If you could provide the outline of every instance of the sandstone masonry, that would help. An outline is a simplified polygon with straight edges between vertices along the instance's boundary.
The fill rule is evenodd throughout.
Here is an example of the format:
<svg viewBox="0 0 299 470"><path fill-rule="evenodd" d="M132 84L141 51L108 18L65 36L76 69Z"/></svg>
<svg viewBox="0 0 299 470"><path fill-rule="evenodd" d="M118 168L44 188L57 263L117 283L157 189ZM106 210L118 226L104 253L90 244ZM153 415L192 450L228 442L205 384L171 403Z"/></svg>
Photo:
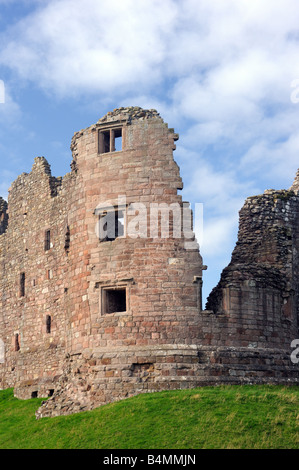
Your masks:
<svg viewBox="0 0 299 470"><path fill-rule="evenodd" d="M138 108L121 108L109 113L92 126L74 134L71 145L73 156L70 173L62 178L52 177L48 162L42 157L35 158L31 173L20 175L10 188L8 204L0 198L0 337L4 343L5 361L0 366L0 388L14 387L16 397L25 399L37 396L50 397L37 412L37 418L81 411L143 392L225 383L299 383L298 365L291 362L291 341L299 337L298 327L299 173L289 191L265 191L264 195L248 198L240 214L239 238L230 264L223 272L219 283L209 296L206 311L201 306L202 261L193 232L187 234L181 224L178 237L174 212L170 212L167 237L163 231L162 216L159 212L157 233L151 233L152 207L176 207L182 215L186 208L178 191L183 188L179 169L172 157L178 135L164 123L157 111ZM139 236L127 236L128 227L138 229ZM138 219L145 207L147 216ZM113 233L106 229L112 225L115 229Z"/></svg>

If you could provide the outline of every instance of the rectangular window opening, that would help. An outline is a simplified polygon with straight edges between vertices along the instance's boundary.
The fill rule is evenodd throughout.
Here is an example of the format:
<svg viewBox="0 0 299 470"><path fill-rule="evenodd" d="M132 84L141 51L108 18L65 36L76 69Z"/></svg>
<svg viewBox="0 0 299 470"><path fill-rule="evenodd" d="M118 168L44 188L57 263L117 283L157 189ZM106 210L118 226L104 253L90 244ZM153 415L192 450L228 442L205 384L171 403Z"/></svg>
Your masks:
<svg viewBox="0 0 299 470"><path fill-rule="evenodd" d="M122 151L122 129L120 128L118 129L112 129L103 131L99 131L99 152L100 154L118 151Z"/></svg>
<svg viewBox="0 0 299 470"><path fill-rule="evenodd" d="M37 398L38 396L38 391L33 391L31 394L31 398Z"/></svg>
<svg viewBox="0 0 299 470"><path fill-rule="evenodd" d="M108 314L120 312L125 312L127 309L126 302L127 304L126 288L124 287L122 288L107 288L103 289L103 313Z"/></svg>

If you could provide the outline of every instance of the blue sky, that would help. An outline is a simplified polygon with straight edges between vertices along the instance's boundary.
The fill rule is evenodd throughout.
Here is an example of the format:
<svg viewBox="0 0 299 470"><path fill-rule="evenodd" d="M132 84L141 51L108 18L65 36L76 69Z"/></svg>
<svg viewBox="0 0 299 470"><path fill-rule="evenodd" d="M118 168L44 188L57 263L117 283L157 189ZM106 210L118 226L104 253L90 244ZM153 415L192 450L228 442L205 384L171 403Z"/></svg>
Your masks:
<svg viewBox="0 0 299 470"><path fill-rule="evenodd" d="M35 156L45 156L51 165L53 175L62 176L70 170L71 154L69 148L73 133L94 123L108 111L121 106L138 106L157 109L165 121L181 135L174 156L180 167L184 183L183 198L193 203L204 203L204 235L201 252L208 269L204 278L204 296L217 284L222 269L228 264L237 236L238 213L246 197L271 189L289 188L299 165L299 5L297 0L108 0L31 0L0 0L0 78L5 86L5 103L0 103L0 195L6 198L10 183L22 172L30 172Z"/></svg>

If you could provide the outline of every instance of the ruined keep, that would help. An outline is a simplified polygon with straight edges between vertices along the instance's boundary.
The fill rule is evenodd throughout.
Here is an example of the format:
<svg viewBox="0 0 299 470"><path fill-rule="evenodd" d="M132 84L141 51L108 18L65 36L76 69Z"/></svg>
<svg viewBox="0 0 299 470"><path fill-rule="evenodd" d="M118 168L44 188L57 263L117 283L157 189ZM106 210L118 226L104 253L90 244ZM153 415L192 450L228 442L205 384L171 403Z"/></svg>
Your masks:
<svg viewBox="0 0 299 470"><path fill-rule="evenodd" d="M291 342L298 337L299 231L299 172L291 189L280 191L268 190L262 195L248 198L241 211L238 240L229 265L223 272L219 283L210 294L205 311L201 304L201 293L203 264L193 232L184 229L183 218L190 210L177 192L183 188L178 166L172 157L178 135L167 125L156 111L137 108L121 108L109 113L92 126L74 134L71 145L73 159L70 172L62 178L53 177L45 157L35 158L31 173L20 175L9 190L8 204L0 198L0 336L4 350L4 359L0 365L0 388L14 387L15 396L24 399L38 396L50 398L38 409L37 418L86 410L139 393L217 384L264 383L295 384L299 382L299 367L290 360ZM163 225L163 207L177 209L183 217L175 220L175 210L168 211L168 226Z"/></svg>

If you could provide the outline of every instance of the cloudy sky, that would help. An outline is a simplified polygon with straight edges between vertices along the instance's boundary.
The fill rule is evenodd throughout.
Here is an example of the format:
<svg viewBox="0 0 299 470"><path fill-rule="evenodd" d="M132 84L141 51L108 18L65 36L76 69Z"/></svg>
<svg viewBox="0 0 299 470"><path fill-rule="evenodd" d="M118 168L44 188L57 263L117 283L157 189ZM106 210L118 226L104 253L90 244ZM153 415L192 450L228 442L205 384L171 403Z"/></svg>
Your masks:
<svg viewBox="0 0 299 470"><path fill-rule="evenodd" d="M71 158L69 147L73 133L94 123L108 111L121 106L138 106L158 109L163 119L181 135L174 156L180 167L184 183L183 197L193 203L204 203L204 230L201 251L208 268L204 278L205 296L217 282L222 269L228 264L237 236L238 213L247 196L258 194L269 188L279 189L291 186L299 162L299 1L295 0L111 0L0 0L0 195L6 198L9 185L21 172L30 172L35 156L45 156L51 165L53 175L62 176L69 171ZM5 103L2 95L5 85Z"/></svg>

